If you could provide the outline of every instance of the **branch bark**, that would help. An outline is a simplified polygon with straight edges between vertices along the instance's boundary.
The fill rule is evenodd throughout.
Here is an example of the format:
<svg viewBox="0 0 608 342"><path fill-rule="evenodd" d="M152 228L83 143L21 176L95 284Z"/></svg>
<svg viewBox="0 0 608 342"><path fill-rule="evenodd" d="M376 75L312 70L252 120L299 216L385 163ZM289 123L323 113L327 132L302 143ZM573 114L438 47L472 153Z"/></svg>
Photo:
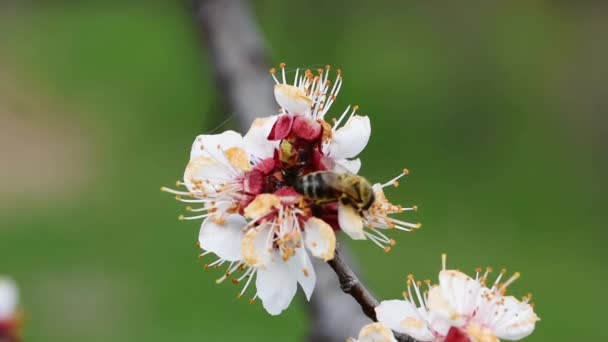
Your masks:
<svg viewBox="0 0 608 342"><path fill-rule="evenodd" d="M373 321L377 321L375 310L375 307L379 305L379 303L370 292L359 280L355 274L345 261L342 258L341 246L337 244L334 259L327 262L334 271L338 277L341 290L351 296L352 296L361 307L363 313Z"/></svg>
<svg viewBox="0 0 608 342"><path fill-rule="evenodd" d="M273 83L268 73L269 65L263 38L253 20L251 12L245 0L194 0L193 7L196 23L201 33L203 44L209 54L211 67L223 106L237 117L241 128L246 129L255 118L276 114L278 109L273 97Z"/></svg>
<svg viewBox="0 0 608 342"><path fill-rule="evenodd" d="M337 244L334 259L327 262L329 265L335 272L338 277L339 283L342 291L352 296L362 309L363 313L373 321L377 321L375 307L379 305L379 302L358 278L348 264L342 257L341 245ZM417 342L415 339L407 335L394 332L395 338L401 342Z"/></svg>

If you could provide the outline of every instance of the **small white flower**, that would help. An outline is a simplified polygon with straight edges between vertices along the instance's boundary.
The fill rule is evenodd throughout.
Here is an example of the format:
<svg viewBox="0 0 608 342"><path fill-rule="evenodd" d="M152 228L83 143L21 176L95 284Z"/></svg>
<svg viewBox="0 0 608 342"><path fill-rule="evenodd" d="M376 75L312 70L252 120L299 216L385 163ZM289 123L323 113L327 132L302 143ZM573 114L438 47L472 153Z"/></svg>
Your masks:
<svg viewBox="0 0 608 342"><path fill-rule="evenodd" d="M391 330L382 323L375 322L365 325L361 330L359 334L357 339L351 338L348 339L347 342L397 342Z"/></svg>
<svg viewBox="0 0 608 342"><path fill-rule="evenodd" d="M429 291L421 294L420 283L415 282L412 275L408 276L408 290L403 296L410 299L383 301L376 309L378 320L397 332L407 334L421 341L444 341L456 340L453 336L465 333L472 341L483 342L493 342L499 339L518 340L527 336L533 332L536 323L539 319L528 302L532 296L524 297L522 302L511 296L504 296L506 289L520 274L516 273L501 285L500 280L506 271L502 271L490 288L486 287L485 282L490 269L480 276L480 269L474 279L461 272L445 269L445 254L443 260L443 268L439 275L439 286L431 286L430 281L426 281Z"/></svg>
<svg viewBox="0 0 608 342"><path fill-rule="evenodd" d="M11 279L7 277L0 276L0 322L8 321L14 318L16 314L18 306L19 298L19 292L15 282Z"/></svg>
<svg viewBox="0 0 608 342"><path fill-rule="evenodd" d="M260 298L265 309L271 314L276 315L286 309L295 295L298 283L302 288L308 300L312 295L316 280L315 272L310 259L308 253L325 261L333 259L335 250L336 241L334 233L331 227L323 221L310 215L298 208L297 203L302 200L300 194L281 191L277 194L259 194L254 201L249 204L245 210L245 215L252 220L242 241L242 253L244 261L256 274L256 297Z"/></svg>
<svg viewBox="0 0 608 342"><path fill-rule="evenodd" d="M294 115L304 115L325 122L325 117L336 98L342 85L343 78L340 70L338 68L336 78L333 84L329 79L330 69L329 64L323 69L317 69L318 76L314 74L310 69L301 74L297 68L293 84L288 84L286 77L285 64L281 63L281 81L275 76L276 70L271 68L271 73L276 84L274 89L275 99L285 112ZM358 173L361 163L359 159L350 159L355 157L364 149L368 142L371 134L371 125L368 117L356 115L359 106L347 107L345 111L334 121L330 131L324 133L324 140L321 147L323 154L331 158L340 166L355 174Z"/></svg>

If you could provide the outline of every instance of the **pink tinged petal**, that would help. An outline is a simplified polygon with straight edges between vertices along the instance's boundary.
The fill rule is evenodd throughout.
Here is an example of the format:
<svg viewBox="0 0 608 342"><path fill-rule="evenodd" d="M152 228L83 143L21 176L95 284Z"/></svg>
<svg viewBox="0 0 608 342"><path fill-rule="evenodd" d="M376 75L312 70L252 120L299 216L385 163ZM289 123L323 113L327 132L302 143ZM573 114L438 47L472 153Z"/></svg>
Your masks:
<svg viewBox="0 0 608 342"><path fill-rule="evenodd" d="M324 155L319 151L315 149L313 153L313 160L312 158L313 167L315 170L320 171L331 170L335 168L335 163L333 159L328 157Z"/></svg>
<svg viewBox="0 0 608 342"><path fill-rule="evenodd" d="M333 135L329 147L329 155L334 159L352 158L356 156L364 149L368 142L371 132L371 125L368 117L355 115L342 127L336 130Z"/></svg>
<svg viewBox="0 0 608 342"><path fill-rule="evenodd" d="M273 127L279 116L277 115L267 117L259 118L254 120L249 130L243 138L243 144L246 151L252 155L260 159L264 159L270 157L272 157L274 149L278 147L278 143L267 139Z"/></svg>
<svg viewBox="0 0 608 342"><path fill-rule="evenodd" d="M340 172L341 170L345 170L345 171L353 174L357 174L359 171L361 167L361 162L359 158L355 158L357 159L345 159L337 160L333 171Z"/></svg>
<svg viewBox="0 0 608 342"><path fill-rule="evenodd" d="M226 131L220 134L204 135L198 135L192 146L191 154L190 158L192 159L199 156L207 156L211 155L213 156L217 155L218 151L222 151L232 147L241 147L243 139L241 135L234 131Z"/></svg>
<svg viewBox="0 0 608 342"><path fill-rule="evenodd" d="M256 195L261 193L263 189L264 181L264 176L263 172L257 169L252 170L252 171L245 174L243 186L244 186L244 191L250 194Z"/></svg>
<svg viewBox="0 0 608 342"><path fill-rule="evenodd" d="M439 278L440 286L444 296L450 306L460 317L450 317L451 320L459 322L461 319L465 319L472 316L475 309L481 288L480 283L467 275L461 272L453 270L440 271Z"/></svg>
<svg viewBox="0 0 608 342"><path fill-rule="evenodd" d="M317 139L321 136L322 131L322 127L320 123L308 116L298 115L294 118L292 129L292 132L297 136L305 140L311 141Z"/></svg>
<svg viewBox="0 0 608 342"><path fill-rule="evenodd" d="M289 265L283 261L278 253L274 252L272 256L273 261L267 263L266 267L258 269L257 273L256 284L257 295L261 300L265 309L272 315L278 315L289 306L297 290L297 281Z"/></svg>
<svg viewBox="0 0 608 342"><path fill-rule="evenodd" d="M290 187L284 187L274 192L274 195L279 196L282 203L287 204L293 204L299 200L302 196L301 194L297 192L294 188Z"/></svg>
<svg viewBox="0 0 608 342"><path fill-rule="evenodd" d="M273 141L280 140L286 138L290 134L293 122L293 115L280 115L274 124L267 138L268 140Z"/></svg>
<svg viewBox="0 0 608 342"><path fill-rule="evenodd" d="M304 90L294 86L285 84L277 84L274 88L274 92L275 98L278 104L289 113L294 114L303 114L307 115L311 113L312 99L307 96Z"/></svg>
<svg viewBox="0 0 608 342"><path fill-rule="evenodd" d="M189 191L201 190L215 192L214 188L220 184L220 183L233 180L234 178L233 172L226 166L218 162L214 159L210 157L199 156L190 160L184 172L184 181ZM194 186L198 183L199 187Z"/></svg>
<svg viewBox="0 0 608 342"><path fill-rule="evenodd" d="M212 252L219 257L228 261L237 261L243 259L241 250L241 246L244 235L242 229L247 223L245 219L241 215L233 214L228 214L222 222L216 219L212 216L208 217L203 221L199 234L199 244L203 250Z"/></svg>
<svg viewBox="0 0 608 342"><path fill-rule="evenodd" d="M0 321L11 320L16 312L19 298L19 292L16 283L11 279L7 277L0 277Z"/></svg>
<svg viewBox="0 0 608 342"><path fill-rule="evenodd" d="M272 170L274 170L276 163L275 159L272 157L263 160L257 164L253 169L261 171L264 175L268 175Z"/></svg>
<svg viewBox="0 0 608 342"><path fill-rule="evenodd" d="M397 341L394 337L393 333L388 327L381 323L371 323L363 327L360 332L358 337L357 342L395 342Z"/></svg>
<svg viewBox="0 0 608 342"><path fill-rule="evenodd" d="M348 236L355 240L365 240L366 238L363 229L363 222L361 217L353 207L349 205L339 204L338 209L338 220L341 230L345 232Z"/></svg>
<svg viewBox="0 0 608 342"><path fill-rule="evenodd" d="M512 340L518 340L528 336L534 331L536 322L541 319L534 313L532 306L526 303L522 303L512 296L508 296L506 297L502 297L504 300L504 304L498 307L499 313L504 315L492 325L496 335L501 339Z"/></svg>
<svg viewBox="0 0 608 342"><path fill-rule="evenodd" d="M435 337L429 328L425 319L420 314L418 310L411 302L404 300L388 300L386 301L382 301L375 309L378 321L384 324L393 330L398 332L407 334L420 341L432 341Z"/></svg>
<svg viewBox="0 0 608 342"><path fill-rule="evenodd" d="M292 273L292 277L294 277L300 285L306 296L307 300L310 300L316 283L316 275L310 259L306 251L303 247L295 248L295 255L291 256L287 262Z"/></svg>
<svg viewBox="0 0 608 342"><path fill-rule="evenodd" d="M241 250L244 262L249 266L254 267L264 267L271 262L273 251L272 246L269 241L270 228L270 224L264 224L254 228L250 229L243 237L241 245Z"/></svg>
<svg viewBox="0 0 608 342"><path fill-rule="evenodd" d="M325 261L330 260L334 258L336 242L335 234L331 226L319 218L311 217L305 222L304 237L305 247L310 251L312 255Z"/></svg>

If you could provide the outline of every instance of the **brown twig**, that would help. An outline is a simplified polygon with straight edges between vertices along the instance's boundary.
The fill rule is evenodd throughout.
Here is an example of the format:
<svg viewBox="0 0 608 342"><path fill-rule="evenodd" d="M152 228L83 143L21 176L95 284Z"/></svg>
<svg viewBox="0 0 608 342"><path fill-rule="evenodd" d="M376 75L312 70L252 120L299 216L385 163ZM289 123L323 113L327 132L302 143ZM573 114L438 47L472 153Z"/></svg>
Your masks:
<svg viewBox="0 0 608 342"><path fill-rule="evenodd" d="M354 298L360 306L365 315L374 321L377 321L375 307L379 305L378 301L358 278L347 263L342 259L340 245L337 243L334 259L327 262L329 265L335 272L337 274L342 291L348 294ZM395 338L401 342L415 342L417 341L410 336L394 332Z"/></svg>

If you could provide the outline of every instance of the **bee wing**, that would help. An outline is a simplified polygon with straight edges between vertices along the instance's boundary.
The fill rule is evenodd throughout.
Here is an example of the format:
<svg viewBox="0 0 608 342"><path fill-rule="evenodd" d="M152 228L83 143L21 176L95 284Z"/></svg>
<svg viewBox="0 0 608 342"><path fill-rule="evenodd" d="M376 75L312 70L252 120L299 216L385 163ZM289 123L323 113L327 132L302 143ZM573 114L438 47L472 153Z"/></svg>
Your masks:
<svg viewBox="0 0 608 342"><path fill-rule="evenodd" d="M345 174L352 175L356 174L356 172L352 172L352 170L356 170L357 172L360 167L360 160L356 159L357 162L353 161L354 165L351 165L351 161L345 160L346 161L335 162L332 171L339 174Z"/></svg>

